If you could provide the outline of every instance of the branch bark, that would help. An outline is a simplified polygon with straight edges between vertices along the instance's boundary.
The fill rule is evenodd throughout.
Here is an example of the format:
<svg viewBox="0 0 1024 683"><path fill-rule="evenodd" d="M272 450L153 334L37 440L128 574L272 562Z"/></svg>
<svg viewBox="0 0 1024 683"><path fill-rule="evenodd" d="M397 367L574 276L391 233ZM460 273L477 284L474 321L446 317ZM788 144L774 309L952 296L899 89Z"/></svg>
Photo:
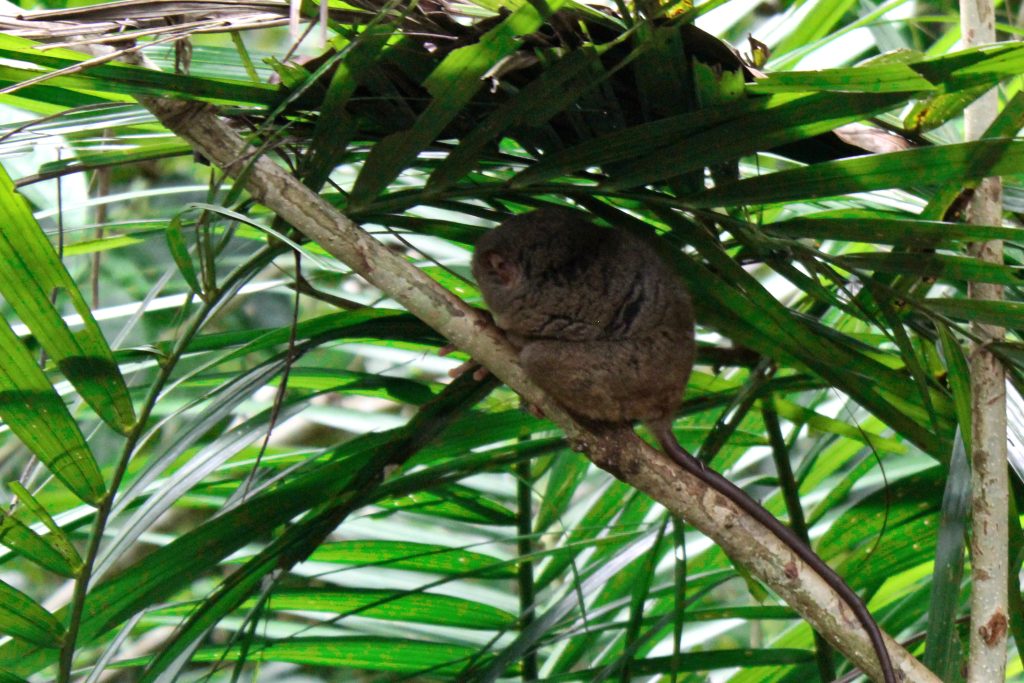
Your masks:
<svg viewBox="0 0 1024 683"><path fill-rule="evenodd" d="M688 475L658 451L647 445L626 427L588 431L526 378L517 361L516 354L500 332L483 316L380 243L278 165L247 144L208 105L163 99L139 98L162 123L235 179L244 173L246 189L255 198L462 349L466 351L563 429L568 439L600 467L648 495L713 539L736 561L769 586L833 644L873 678L880 681L881 672L867 636L841 599L775 536L695 477ZM906 681L939 681L935 676L896 642L885 635L893 665L904 674Z"/></svg>
<svg viewBox="0 0 1024 683"><path fill-rule="evenodd" d="M970 647L967 681L974 682L1003 681L1005 677L1008 619L1008 483L1005 371L999 359L989 351L989 345L1004 338L1004 328L975 322L971 326L978 342L973 344L969 357L971 396L972 531L971 542L972 577ZM995 42L995 18L993 0L960 0L961 28L964 43L966 47ZM986 178L976 189L967 209L968 223L999 226L1002 219L1002 186L999 178ZM965 109L965 139L978 140L996 117L998 109L997 92L993 89ZM969 254L986 262L1003 265L1003 244L1000 240L970 244ZM970 282L968 288L968 298L978 300L1003 300L1002 285Z"/></svg>

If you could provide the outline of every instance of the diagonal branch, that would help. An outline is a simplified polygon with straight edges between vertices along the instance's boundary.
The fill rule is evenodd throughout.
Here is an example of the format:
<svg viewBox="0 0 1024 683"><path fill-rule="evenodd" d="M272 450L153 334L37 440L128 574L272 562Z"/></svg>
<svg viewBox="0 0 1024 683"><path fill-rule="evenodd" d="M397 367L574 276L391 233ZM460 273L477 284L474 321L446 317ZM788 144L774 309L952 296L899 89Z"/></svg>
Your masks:
<svg viewBox="0 0 1024 683"><path fill-rule="evenodd" d="M841 599L774 535L698 479L686 473L623 426L595 431L584 428L526 378L510 345L487 318L452 295L410 263L388 249L270 159L260 155L223 121L211 105L142 97L140 101L168 128L191 144L193 148L234 178L244 176L245 187L255 199L271 210L476 359L564 430L570 441L586 452L594 463L648 495L713 539L736 561L769 586L833 644L873 678L880 679L880 671L868 637ZM910 681L939 681L933 674L891 638L885 638L894 665Z"/></svg>

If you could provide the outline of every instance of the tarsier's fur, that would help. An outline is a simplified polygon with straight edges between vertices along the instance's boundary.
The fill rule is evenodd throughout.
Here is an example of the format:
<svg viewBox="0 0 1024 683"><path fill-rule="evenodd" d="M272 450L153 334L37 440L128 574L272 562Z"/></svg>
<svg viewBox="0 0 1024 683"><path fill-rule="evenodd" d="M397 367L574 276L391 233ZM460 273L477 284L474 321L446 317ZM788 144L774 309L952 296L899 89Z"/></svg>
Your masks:
<svg viewBox="0 0 1024 683"><path fill-rule="evenodd" d="M695 353L693 313L689 297L676 276L650 246L637 237L618 230L602 229L577 217L572 211L541 210L512 218L485 235L477 244L473 270L496 323L520 349L520 360L528 375L574 413L591 419L613 422L661 420L671 414L679 402L693 366Z"/></svg>

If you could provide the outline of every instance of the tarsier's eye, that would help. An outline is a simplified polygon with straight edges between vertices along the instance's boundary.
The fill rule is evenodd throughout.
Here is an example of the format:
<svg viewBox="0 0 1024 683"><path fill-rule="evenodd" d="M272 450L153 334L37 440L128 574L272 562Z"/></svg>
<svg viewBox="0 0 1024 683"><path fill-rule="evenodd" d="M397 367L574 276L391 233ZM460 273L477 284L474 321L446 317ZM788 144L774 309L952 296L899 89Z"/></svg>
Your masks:
<svg viewBox="0 0 1024 683"><path fill-rule="evenodd" d="M519 278L520 270L518 266L498 253L491 252L486 255L486 261L490 269L501 281L504 286L512 285Z"/></svg>

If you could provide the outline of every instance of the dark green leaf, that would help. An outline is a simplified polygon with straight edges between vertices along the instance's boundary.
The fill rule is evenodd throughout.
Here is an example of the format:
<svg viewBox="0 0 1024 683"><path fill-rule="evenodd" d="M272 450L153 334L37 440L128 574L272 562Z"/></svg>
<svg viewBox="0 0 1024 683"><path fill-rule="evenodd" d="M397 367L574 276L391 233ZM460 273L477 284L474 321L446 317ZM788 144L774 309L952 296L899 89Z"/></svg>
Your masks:
<svg viewBox="0 0 1024 683"><path fill-rule="evenodd" d="M788 237L807 237L871 243L929 247L950 245L960 240L975 241L992 239L1017 240L1024 238L1024 232L1016 228L894 218L875 215L871 216L842 218L832 217L799 218L769 224L763 227L770 233Z"/></svg>
<svg viewBox="0 0 1024 683"><path fill-rule="evenodd" d="M371 618L480 629L506 629L514 626L516 619L514 615L492 606L460 598L437 594L360 589L286 589L273 592L268 601L268 608L280 611L324 612L358 615ZM194 607L190 604L161 610L157 614L188 615ZM251 600L242 605L242 609L251 609L256 603Z"/></svg>
<svg viewBox="0 0 1024 683"><path fill-rule="evenodd" d="M313 561L393 568L444 574L484 573L488 577L494 578L514 576L514 570L497 558L471 551L429 544L395 541L346 541L322 544L310 557Z"/></svg>
<svg viewBox="0 0 1024 683"><path fill-rule="evenodd" d="M77 424L71 416L65 404L22 343L4 320L0 320L0 346L6 358L0 364L0 417L11 430L47 467L53 474L81 499L94 505L99 503L106 491L104 482L96 462Z"/></svg>
<svg viewBox="0 0 1024 683"><path fill-rule="evenodd" d="M434 642L426 642L369 636L331 638L294 638L272 642L259 642L250 644L247 659L251 661L271 662L278 661L313 666L376 671L457 675L477 653L477 647ZM193 657L193 661L207 662L234 661L240 654L237 648L225 652L223 648L202 648Z"/></svg>
<svg viewBox="0 0 1024 683"><path fill-rule="evenodd" d="M394 134L380 141L373 149L366 161L353 187L350 203L358 207L371 201L422 151L434 140L484 84L484 75L500 60L518 47L521 37L538 29L543 19L561 6L563 0L536 0L535 4L523 4L496 26L484 34L476 44L458 48L450 53L433 71L423 84L433 99L412 128Z"/></svg>
<svg viewBox="0 0 1024 683"><path fill-rule="evenodd" d="M64 630L60 623L48 612L28 596L0 580L0 632L42 647L51 648L59 647L63 638Z"/></svg>
<svg viewBox="0 0 1024 683"><path fill-rule="evenodd" d="M738 204L750 205L834 196L850 193L896 188L909 188L923 184L934 185L978 179L986 176L1016 173L1024 163L1024 142L1007 140L984 140L974 142L928 147L821 163L802 168L777 172L731 183L688 198L688 202L701 206L730 206Z"/></svg>
<svg viewBox="0 0 1024 683"><path fill-rule="evenodd" d="M971 496L971 472L963 440L958 438L955 443L943 495L934 566L935 570L931 582L931 601L928 613L928 626L924 663L944 680L951 680L959 674L962 652L958 638L957 617L960 609L961 582L963 575L967 535L967 526Z"/></svg>
<svg viewBox="0 0 1024 683"><path fill-rule="evenodd" d="M195 268L184 237L180 214L173 217L168 223L165 235L169 250L184 279L196 294L203 295L203 290L199 282Z"/></svg>
<svg viewBox="0 0 1024 683"><path fill-rule="evenodd" d="M0 512L0 544L54 572L67 577L73 577L81 565L74 566L44 538L37 534L18 520L4 512Z"/></svg>

